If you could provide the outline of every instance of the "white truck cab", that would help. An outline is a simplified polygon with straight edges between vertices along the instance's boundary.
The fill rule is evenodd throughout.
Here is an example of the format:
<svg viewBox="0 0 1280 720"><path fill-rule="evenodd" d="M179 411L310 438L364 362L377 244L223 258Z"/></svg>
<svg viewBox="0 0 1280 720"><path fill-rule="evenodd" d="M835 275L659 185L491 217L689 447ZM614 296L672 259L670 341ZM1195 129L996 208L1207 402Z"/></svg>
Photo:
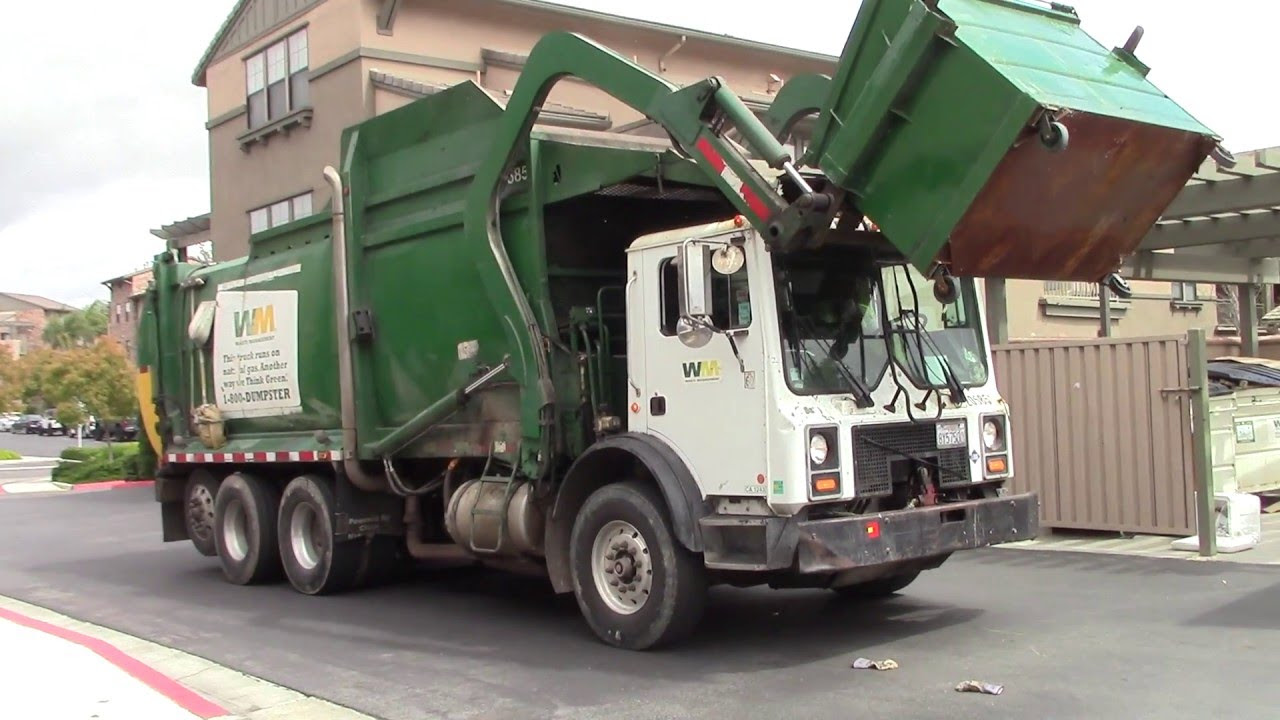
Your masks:
<svg viewBox="0 0 1280 720"><path fill-rule="evenodd" d="M684 461L712 511L702 522L708 567L750 570L798 569L803 573L831 574L863 568L846 579L867 577L866 542L889 574L902 559L939 563L952 551L1034 536L1034 498L1006 496L1001 488L1014 471L1006 406L996 388L979 295L972 279L950 279L936 298L933 283L901 259L875 251L863 232L807 250L773 254L750 225L738 219L640 237L630 246L628 260L628 430L660 437ZM812 523L824 523L822 532L810 532ZM885 545L891 533L898 546Z"/></svg>

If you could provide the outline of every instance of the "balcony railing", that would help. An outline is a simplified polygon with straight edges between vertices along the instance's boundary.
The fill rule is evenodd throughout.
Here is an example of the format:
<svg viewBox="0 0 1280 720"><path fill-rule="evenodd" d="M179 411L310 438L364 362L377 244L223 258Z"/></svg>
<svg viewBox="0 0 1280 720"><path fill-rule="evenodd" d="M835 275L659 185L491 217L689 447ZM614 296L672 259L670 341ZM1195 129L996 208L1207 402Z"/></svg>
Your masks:
<svg viewBox="0 0 1280 720"><path fill-rule="evenodd" d="M1044 286L1044 296L1055 298L1078 298L1098 300L1100 296L1099 286L1093 283L1074 281L1045 281Z"/></svg>

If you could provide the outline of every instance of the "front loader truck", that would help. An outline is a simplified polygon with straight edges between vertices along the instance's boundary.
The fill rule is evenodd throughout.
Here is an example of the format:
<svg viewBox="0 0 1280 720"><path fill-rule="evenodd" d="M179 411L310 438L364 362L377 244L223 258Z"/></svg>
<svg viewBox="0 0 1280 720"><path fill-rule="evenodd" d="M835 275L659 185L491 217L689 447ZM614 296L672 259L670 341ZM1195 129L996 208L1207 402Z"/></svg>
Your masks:
<svg viewBox="0 0 1280 720"><path fill-rule="evenodd" d="M864 0L835 73L792 78L758 116L718 77L680 87L578 34L552 33L538 42L505 106L470 81L347 129L326 180L333 193L327 210L253 236L247 257L208 266L172 248L156 256L139 337L139 393L146 435L160 460L156 486L165 541L187 540L219 562L227 581L244 585L280 580L315 596L355 588L413 560L460 560L546 576L557 593L574 593L587 625L605 643L636 650L676 642L696 627L709 585L825 588L850 599L893 594L955 552L1033 538L1038 529L1036 497L1007 490L1015 469L1007 409L995 383L979 279L1002 277L1124 283L1113 274L1206 157L1223 152L1216 136L1148 82L1133 39L1109 51L1083 32L1072 8L1027 0ZM665 138L548 129L535 122L552 85L572 75L638 110L667 132Z"/></svg>

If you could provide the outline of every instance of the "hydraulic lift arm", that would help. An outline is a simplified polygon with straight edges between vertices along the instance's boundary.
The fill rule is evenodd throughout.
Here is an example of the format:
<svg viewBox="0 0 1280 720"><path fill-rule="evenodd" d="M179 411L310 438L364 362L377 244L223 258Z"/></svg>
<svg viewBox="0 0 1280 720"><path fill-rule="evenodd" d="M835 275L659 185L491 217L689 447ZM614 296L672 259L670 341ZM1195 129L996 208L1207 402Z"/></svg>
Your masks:
<svg viewBox="0 0 1280 720"><path fill-rule="evenodd" d="M498 266L480 265L491 298L509 319L519 318L520 330L509 328L509 339L521 348L520 361L513 369L525 390L522 415L523 436L527 441L522 448L522 465L527 474L541 477L551 456L548 408L554 396L547 353L548 344L508 256L499 225L502 181L528 139L543 102L556 82L567 75L579 78L629 105L666 129L680 152L694 160L744 217L775 247L785 248L804 243L817 231L829 227L838 205L838 196L814 191L795 169L792 159L771 132L719 78L710 78L681 89L609 49L576 34L559 32L544 36L532 50L498 127L492 148L479 169L466 201L465 221L468 238L488 246ZM750 149L770 167L785 172L798 191L790 202L748 159L741 148L724 136L729 129L736 129Z"/></svg>

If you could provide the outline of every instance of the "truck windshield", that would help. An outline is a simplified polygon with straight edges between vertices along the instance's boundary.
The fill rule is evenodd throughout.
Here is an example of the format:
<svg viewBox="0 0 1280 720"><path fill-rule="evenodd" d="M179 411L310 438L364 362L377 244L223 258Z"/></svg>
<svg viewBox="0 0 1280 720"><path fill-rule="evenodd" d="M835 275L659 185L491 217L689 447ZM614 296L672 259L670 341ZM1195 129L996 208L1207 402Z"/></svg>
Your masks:
<svg viewBox="0 0 1280 720"><path fill-rule="evenodd" d="M791 390L798 394L861 394L866 387L875 387L887 366L888 353L880 331L880 320L876 297L876 269L864 253L848 247L829 245L816 250L773 254L773 259L786 380Z"/></svg>
<svg viewBox="0 0 1280 720"><path fill-rule="evenodd" d="M947 388L946 367L962 386L985 384L988 374L973 280L958 280L960 291L957 301L946 305L934 298L932 284L908 264L879 265L858 248L830 245L817 250L773 254L785 378L794 394L864 394L865 389L878 385L888 366L890 354L910 380L919 387ZM890 330L887 344L882 319L887 318Z"/></svg>
<svg viewBox="0 0 1280 720"><path fill-rule="evenodd" d="M884 310L889 324L893 357L915 385L922 387L943 388L948 386L946 372L950 371L960 385L968 387L985 384L988 378L988 369L985 359L984 335L977 310L975 283L972 279L957 279L958 297L954 302L944 304L935 298L932 283L910 265L901 264L882 268L880 278L885 299Z"/></svg>

